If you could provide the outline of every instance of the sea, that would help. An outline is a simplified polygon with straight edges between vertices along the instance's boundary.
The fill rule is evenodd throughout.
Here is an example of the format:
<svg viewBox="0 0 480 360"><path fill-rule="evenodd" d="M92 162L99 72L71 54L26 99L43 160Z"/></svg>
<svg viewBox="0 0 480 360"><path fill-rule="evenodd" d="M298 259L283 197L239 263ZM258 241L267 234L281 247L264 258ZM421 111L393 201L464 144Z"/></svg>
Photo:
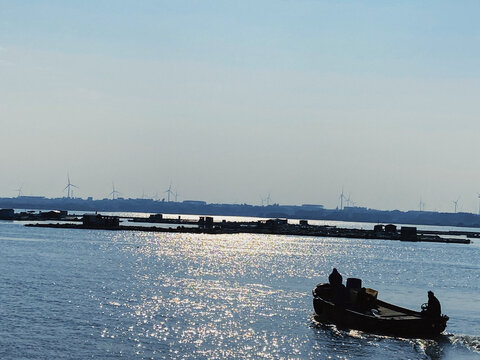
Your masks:
<svg viewBox="0 0 480 360"><path fill-rule="evenodd" d="M246 234L219 235L41 228L25 227L23 222L0 221L0 359L357 359L480 359L480 239L469 245L358 239ZM396 338L338 329L333 325L319 324L314 320L311 289L318 283L326 281L333 267L337 268L345 279L349 277L361 278L364 286L377 290L379 298L405 307L419 310L422 303L427 302L427 291L432 289L441 303L443 312L450 317L444 335L434 340ZM374 224L348 223L345 227L369 228Z"/></svg>

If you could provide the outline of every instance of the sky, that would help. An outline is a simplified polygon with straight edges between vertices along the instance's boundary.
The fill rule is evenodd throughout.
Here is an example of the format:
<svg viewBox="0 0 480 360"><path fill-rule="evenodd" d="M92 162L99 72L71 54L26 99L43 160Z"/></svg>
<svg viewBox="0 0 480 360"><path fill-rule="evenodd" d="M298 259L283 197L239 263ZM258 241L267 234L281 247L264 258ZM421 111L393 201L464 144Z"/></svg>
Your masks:
<svg viewBox="0 0 480 360"><path fill-rule="evenodd" d="M381 209L419 210L420 200L425 210L454 212L454 201L458 201L457 211L479 212L480 172L477 147L480 134L480 33L478 1L309 1L305 0L249 1L112 1L0 1L0 196L37 195L52 197L66 197L67 175L75 186L74 196L104 198L112 191L112 182L124 198L163 197L170 185L178 195L178 200L202 200L212 203L239 203L260 204L269 194L272 204L322 204L328 208L337 208L342 187L351 205Z"/></svg>

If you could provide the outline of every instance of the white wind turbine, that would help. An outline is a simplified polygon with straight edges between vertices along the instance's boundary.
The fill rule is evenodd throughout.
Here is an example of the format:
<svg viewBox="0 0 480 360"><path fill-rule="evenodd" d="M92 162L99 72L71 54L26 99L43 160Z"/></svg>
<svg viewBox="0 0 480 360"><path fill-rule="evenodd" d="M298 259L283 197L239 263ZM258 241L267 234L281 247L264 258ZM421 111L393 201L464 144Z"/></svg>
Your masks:
<svg viewBox="0 0 480 360"><path fill-rule="evenodd" d="M67 198L71 199L71 188L73 187L78 189L78 186L75 185L71 183L69 175L69 173L67 173L67 185L64 189L64 191L67 190Z"/></svg>
<svg viewBox="0 0 480 360"><path fill-rule="evenodd" d="M170 182L169 188L163 193L167 193L167 201L170 202L170 196L174 194L172 190L172 185Z"/></svg>
<svg viewBox="0 0 480 360"><path fill-rule="evenodd" d="M18 193L17 197L21 197L23 194L22 189L23 191L23 185L21 186L17 189L13 190L16 191Z"/></svg>
<svg viewBox="0 0 480 360"><path fill-rule="evenodd" d="M344 189L342 185L342 191L339 198L340 200L340 210L343 210L343 203L345 199L346 201L346 198L344 194Z"/></svg>
<svg viewBox="0 0 480 360"><path fill-rule="evenodd" d="M109 197L110 195L112 196L112 200L116 200L115 199L119 197L117 196L122 194L121 193L115 189L114 183L112 180L112 191L113 192L109 193Z"/></svg>
<svg viewBox="0 0 480 360"><path fill-rule="evenodd" d="M458 202L460 198L459 196L457 199L457 200L452 201L454 205L454 213L457 213L457 210Z"/></svg>

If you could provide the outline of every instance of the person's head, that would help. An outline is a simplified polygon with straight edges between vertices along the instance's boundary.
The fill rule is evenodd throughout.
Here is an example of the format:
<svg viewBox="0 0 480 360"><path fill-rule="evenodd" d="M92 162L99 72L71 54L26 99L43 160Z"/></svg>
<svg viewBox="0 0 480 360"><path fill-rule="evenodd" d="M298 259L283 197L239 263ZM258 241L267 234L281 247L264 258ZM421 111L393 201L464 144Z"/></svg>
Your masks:
<svg viewBox="0 0 480 360"><path fill-rule="evenodd" d="M334 267L332 272L334 273L338 272L336 268L335 269Z"/></svg>
<svg viewBox="0 0 480 360"><path fill-rule="evenodd" d="M432 291L428 291L428 297L430 298L434 296L434 293Z"/></svg>

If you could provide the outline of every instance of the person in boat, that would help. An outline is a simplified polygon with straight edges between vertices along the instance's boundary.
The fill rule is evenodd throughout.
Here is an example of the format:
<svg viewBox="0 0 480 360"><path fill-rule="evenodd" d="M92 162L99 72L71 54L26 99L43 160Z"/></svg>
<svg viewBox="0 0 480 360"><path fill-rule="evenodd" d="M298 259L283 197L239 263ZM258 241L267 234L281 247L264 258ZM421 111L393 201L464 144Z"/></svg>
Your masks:
<svg viewBox="0 0 480 360"><path fill-rule="evenodd" d="M365 312L367 309L368 311L370 307L368 296L366 292L366 288L363 287L358 291L357 296L357 307L360 312Z"/></svg>
<svg viewBox="0 0 480 360"><path fill-rule="evenodd" d="M329 281L330 285L334 286L338 285L342 285L342 281L343 281L341 274L338 272L336 268L333 268L333 270L331 274L329 276Z"/></svg>
<svg viewBox="0 0 480 360"><path fill-rule="evenodd" d="M329 276L329 283L332 288L332 300L335 305L344 306L348 302L348 298L346 289L342 282L343 280L341 274L334 267L332 272Z"/></svg>
<svg viewBox="0 0 480 360"><path fill-rule="evenodd" d="M432 318L439 318L441 315L441 306L439 300L437 299L432 291L428 291L428 303L422 310L422 315Z"/></svg>

